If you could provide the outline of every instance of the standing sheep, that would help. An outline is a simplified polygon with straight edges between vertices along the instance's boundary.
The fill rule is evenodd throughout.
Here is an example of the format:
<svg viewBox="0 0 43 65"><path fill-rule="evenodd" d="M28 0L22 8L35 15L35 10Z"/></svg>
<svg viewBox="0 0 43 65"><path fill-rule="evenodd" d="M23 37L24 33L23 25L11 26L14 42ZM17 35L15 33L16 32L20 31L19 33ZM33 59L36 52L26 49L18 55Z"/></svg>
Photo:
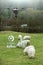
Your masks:
<svg viewBox="0 0 43 65"><path fill-rule="evenodd" d="M29 43L30 45L30 40L23 40L22 35L19 35L18 37L19 41L17 45L15 46L25 48Z"/></svg>
<svg viewBox="0 0 43 65"><path fill-rule="evenodd" d="M35 56L35 47L32 45L28 46L24 49L24 54L26 54L30 57L28 58L34 58Z"/></svg>

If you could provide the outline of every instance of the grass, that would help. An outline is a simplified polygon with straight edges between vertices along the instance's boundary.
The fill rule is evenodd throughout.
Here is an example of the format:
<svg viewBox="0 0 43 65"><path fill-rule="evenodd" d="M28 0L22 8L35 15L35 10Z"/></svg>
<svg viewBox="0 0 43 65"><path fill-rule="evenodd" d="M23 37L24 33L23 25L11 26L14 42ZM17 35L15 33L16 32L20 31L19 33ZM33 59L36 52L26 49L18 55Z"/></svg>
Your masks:
<svg viewBox="0 0 43 65"><path fill-rule="evenodd" d="M43 34L37 33L39 34L35 34L31 33L33 34L28 33L14 32L10 31L6 32L8 31L2 32L4 31L0 32L0 65L43 65ZM11 48L13 49L9 48L6 48L7 43L8 41L8 37L9 35L13 35L15 38L15 44L16 42L15 46L17 44L18 40L17 38L19 34L22 34L23 36L26 35L30 35L31 37L31 44L35 46L36 50L36 55L35 59L29 59L27 55L26 57L23 53L23 49L21 48Z"/></svg>

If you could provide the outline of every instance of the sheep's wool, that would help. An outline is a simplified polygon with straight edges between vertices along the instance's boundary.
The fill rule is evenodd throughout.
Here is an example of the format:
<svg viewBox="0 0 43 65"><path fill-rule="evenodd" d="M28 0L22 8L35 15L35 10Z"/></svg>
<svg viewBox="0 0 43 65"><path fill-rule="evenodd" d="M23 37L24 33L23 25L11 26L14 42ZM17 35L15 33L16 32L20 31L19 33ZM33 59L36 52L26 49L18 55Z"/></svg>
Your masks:
<svg viewBox="0 0 43 65"><path fill-rule="evenodd" d="M27 45L27 43L30 43L30 40L21 40L23 41L19 41L17 45L19 47L25 48Z"/></svg>
<svg viewBox="0 0 43 65"><path fill-rule="evenodd" d="M22 39L22 35L19 35L18 37L19 41L17 45L17 47L20 47L25 48L26 47L29 42L30 44L30 40L24 40Z"/></svg>
<svg viewBox="0 0 43 65"><path fill-rule="evenodd" d="M29 46L24 49L24 53L27 53L29 57L33 57L31 58L35 57L35 50L34 46L31 45Z"/></svg>
<svg viewBox="0 0 43 65"><path fill-rule="evenodd" d="M24 40L28 40L32 37L30 36L24 36L23 38Z"/></svg>

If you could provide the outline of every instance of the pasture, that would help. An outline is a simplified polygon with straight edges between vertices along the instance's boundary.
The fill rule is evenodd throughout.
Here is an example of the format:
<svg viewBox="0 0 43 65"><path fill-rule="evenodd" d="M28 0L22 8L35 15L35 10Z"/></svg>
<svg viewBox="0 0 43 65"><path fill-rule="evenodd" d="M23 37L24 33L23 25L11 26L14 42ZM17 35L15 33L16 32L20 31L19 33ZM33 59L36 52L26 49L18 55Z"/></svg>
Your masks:
<svg viewBox="0 0 43 65"><path fill-rule="evenodd" d="M4 31L0 32L0 65L43 65L43 34L39 33L24 33L18 32L6 31L2 32ZM8 42L8 37L9 35L13 35L15 39L15 41L14 39L15 45L16 45L18 41L18 38L17 38L19 34L22 34L22 36L26 35L30 35L31 36L31 40L30 44L34 45L36 50L36 57L33 59L29 59L29 57L25 55L24 56L23 49L21 48L8 48L6 47Z"/></svg>

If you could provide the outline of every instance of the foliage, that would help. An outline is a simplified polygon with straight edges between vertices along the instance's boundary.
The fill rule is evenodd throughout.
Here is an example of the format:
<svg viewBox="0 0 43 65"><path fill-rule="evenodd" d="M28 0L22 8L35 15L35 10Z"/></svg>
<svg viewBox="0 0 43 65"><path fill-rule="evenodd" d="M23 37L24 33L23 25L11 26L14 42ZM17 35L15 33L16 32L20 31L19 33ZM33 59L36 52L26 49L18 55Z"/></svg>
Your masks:
<svg viewBox="0 0 43 65"><path fill-rule="evenodd" d="M0 26L2 26L2 30L8 30L7 28L9 27L9 30L14 30L15 31L16 30L16 31L22 31L22 32L43 32L43 10L36 10L31 8L28 8L21 11L18 13L18 17L16 19L15 16L13 12L14 12L8 9L5 10L3 13L4 13L4 15L2 14L2 16L1 16L1 22L0 23L2 23L2 24L0 24ZM22 24L28 24L28 26L25 29L24 28L23 29L21 27ZM6 10L8 10L6 11ZM6 17L8 17L6 18ZM6 28L6 27L8 27ZM10 11L10 12L9 11ZM11 13L12 13L12 14ZM10 15L10 16L9 15ZM10 28L11 27L11 28Z"/></svg>

